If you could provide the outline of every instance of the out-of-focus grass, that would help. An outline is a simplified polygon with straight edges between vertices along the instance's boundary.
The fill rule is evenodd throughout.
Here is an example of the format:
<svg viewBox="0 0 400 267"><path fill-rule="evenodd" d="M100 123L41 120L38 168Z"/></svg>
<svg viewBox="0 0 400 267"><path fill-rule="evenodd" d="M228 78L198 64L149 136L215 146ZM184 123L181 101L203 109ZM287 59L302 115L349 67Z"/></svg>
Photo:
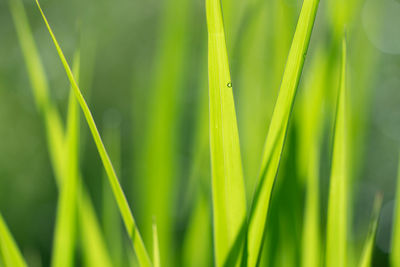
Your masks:
<svg viewBox="0 0 400 267"><path fill-rule="evenodd" d="M116 200L127 231L132 243L139 261L142 266L151 266L151 262L137 227L128 203L120 185L116 174L110 159L107 153L91 113L85 100L83 97L72 72L58 43L42 10L37 0L36 2L53 41L71 84L73 90L76 98L80 105L84 114L89 127L106 171Z"/></svg>
<svg viewBox="0 0 400 267"><path fill-rule="evenodd" d="M382 75L391 66L379 67L375 50L365 33L369 30L359 22L366 0L330 1L321 5L322 11L317 19L309 54L307 52L318 1L305 0L299 17L300 2L293 0L251 1L229 0L138 2L123 0L114 3L81 1L75 15L82 18L84 32L78 46L64 33L74 26L67 20L60 24L54 14L70 16L76 6L76 2L45 1L45 8L66 52L81 50L82 71L72 74L60 48L52 35L72 85L69 101L63 89L56 66L44 69L54 60L49 40L42 37L45 27L37 22L39 12L25 14L21 0L9 0L10 10L24 58L34 102L43 121L45 139L58 190L58 203L55 216L53 250L28 242L30 229L11 227L23 253L19 252L5 224L0 233L0 266L16 266L9 259L24 263L22 256L33 266L52 261L53 266L137 266L212 266L235 266L321 266L324 262L329 266L370 266L382 262L382 237L377 238L379 247L375 247L375 237L379 224L379 208L374 208L369 233L363 231L368 222L360 208L369 197L371 175L364 163L374 166L379 164L373 153L366 153L378 132L382 132L373 114L376 107L372 92L374 78ZM0 84L1 96L23 99L24 109L30 101L22 92L3 89L25 86L25 76L13 63L14 49L8 49L5 63L0 62ZM78 89L77 76L86 72L83 88L93 85L91 109L96 120L104 110L118 110L98 125L116 169L112 169L92 116ZM77 93L107 172L102 181L92 142L77 142L87 139L85 128L79 129L77 103L73 93ZM343 27L349 28L346 91L337 78L345 72L340 50ZM209 91L210 106L208 111L205 71L206 18L208 27ZM140 260L132 259L133 252L121 224L117 208L121 210ZM137 227L127 204L131 199L144 239L142 243L130 230ZM396 267L397 220L394 216L391 261ZM19 185L12 183L9 188L19 190L23 199L29 199L28 179ZM11 200L4 204L4 215L17 216L7 210L20 211L18 201ZM117 172L124 188L133 184L133 194L125 198L117 179ZM263 156L261 180L253 195L257 180L258 160ZM13 109L7 99L1 99L0 110ZM305 67L304 83L300 79L305 58L312 59ZM269 131L263 155L261 145L269 124ZM390 159L384 156L385 162L379 169L389 169ZM88 26L93 14L99 17L96 25ZM8 123L20 115L6 112ZM382 172L379 183L385 184L388 175ZM125 109L134 110L134 118L126 116ZM342 98L345 93L347 104L344 116ZM152 265L144 244L152 250ZM300 100L294 101L300 81ZM133 83L134 91L123 91ZM24 4L31 11L34 2ZM289 123L293 109L295 123ZM9 83L16 76L18 85ZM210 129L206 126L210 110ZM333 135L332 152L328 144ZM7 15L0 18L7 25ZM102 214L100 224L95 214ZM14 138L27 135L17 132ZM0 127L0 137L6 127ZM40 58L34 39L39 46ZM134 75L127 74L133 68Z"/></svg>

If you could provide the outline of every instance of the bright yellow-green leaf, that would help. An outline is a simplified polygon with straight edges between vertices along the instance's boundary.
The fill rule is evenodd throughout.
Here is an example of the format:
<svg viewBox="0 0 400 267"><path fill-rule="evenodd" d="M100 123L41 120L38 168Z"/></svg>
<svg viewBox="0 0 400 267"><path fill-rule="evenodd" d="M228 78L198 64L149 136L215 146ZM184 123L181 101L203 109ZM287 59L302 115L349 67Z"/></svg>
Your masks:
<svg viewBox="0 0 400 267"><path fill-rule="evenodd" d="M105 148L98 131L92 115L86 102L76 82L73 74L58 43L48 22L42 10L38 1L36 0L37 5L39 9L56 48L74 92L84 114L89 127L98 150L100 156L107 174L122 217L127 231L130 237L137 256L139 261L142 266L150 266L152 265L140 234L138 230L127 200L123 192L114 169Z"/></svg>
<svg viewBox="0 0 400 267"><path fill-rule="evenodd" d="M221 266L225 264L232 266L239 262L243 245L246 213L246 202L241 160L239 140L229 67L228 61L220 0L206 0L206 9L208 29L208 59L209 83L210 140L212 175L213 214L214 224L214 239L215 261L216 266Z"/></svg>
<svg viewBox="0 0 400 267"><path fill-rule="evenodd" d="M248 256L248 266L252 267L256 265L259 257L263 239L268 211L273 185L276 177L290 117L295 97L309 43L317 9L319 2L318 0L304 0L301 12L289 54L284 73L280 90L271 121L264 149L259 182L253 201L249 224L248 237Z"/></svg>
<svg viewBox="0 0 400 267"><path fill-rule="evenodd" d="M23 267L27 266L24 259L23 259L22 255L17 246L1 214L0 215L0 254L1 260L4 264L5 267Z"/></svg>
<svg viewBox="0 0 400 267"><path fill-rule="evenodd" d="M327 227L326 262L326 267L346 266L347 260L347 230L348 220L347 215L348 203L348 184L349 182L347 164L347 149L346 144L347 134L346 113L347 108L346 69L346 41L344 37L342 48L342 62L339 93L338 91L338 97L333 145L332 159L329 195Z"/></svg>
<svg viewBox="0 0 400 267"><path fill-rule="evenodd" d="M396 196L395 203L394 218L393 222L392 239L392 248L390 256L391 264L392 267L400 267L400 158L399 160L398 170L397 183Z"/></svg>
<svg viewBox="0 0 400 267"><path fill-rule="evenodd" d="M372 262L373 251L378 223L379 221L379 217L381 209L383 198L382 194L377 194L375 198L372 214L371 221L367 238L364 245L363 251L360 262L360 267L370 267Z"/></svg>

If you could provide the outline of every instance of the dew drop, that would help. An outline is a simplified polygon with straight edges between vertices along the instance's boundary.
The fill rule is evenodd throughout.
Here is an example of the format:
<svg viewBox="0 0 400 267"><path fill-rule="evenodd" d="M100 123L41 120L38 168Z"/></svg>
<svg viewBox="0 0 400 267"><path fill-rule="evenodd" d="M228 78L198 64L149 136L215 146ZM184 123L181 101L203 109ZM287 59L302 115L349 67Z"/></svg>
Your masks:
<svg viewBox="0 0 400 267"><path fill-rule="evenodd" d="M232 83L230 82L228 82L227 85L228 88L232 88Z"/></svg>

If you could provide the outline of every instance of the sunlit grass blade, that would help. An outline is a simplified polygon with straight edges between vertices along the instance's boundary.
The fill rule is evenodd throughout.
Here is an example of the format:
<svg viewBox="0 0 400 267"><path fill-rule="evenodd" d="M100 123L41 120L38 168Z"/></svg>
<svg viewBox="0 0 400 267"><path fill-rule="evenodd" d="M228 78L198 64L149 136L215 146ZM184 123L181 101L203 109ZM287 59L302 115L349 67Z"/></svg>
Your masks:
<svg viewBox="0 0 400 267"><path fill-rule="evenodd" d="M0 215L0 256L1 258L0 263L3 262L5 266L6 267L23 267L27 266L18 247L7 226L1 214Z"/></svg>
<svg viewBox="0 0 400 267"><path fill-rule="evenodd" d="M347 216L348 208L348 185L349 181L347 165L347 122L347 107L346 66L347 62L346 49L346 39L343 37L341 71L340 84L339 88L335 123L333 143L330 183L328 205L327 231L326 250L326 267L330 267L341 266L345 267L347 262L347 230L348 220Z"/></svg>
<svg viewBox="0 0 400 267"><path fill-rule="evenodd" d="M239 140L229 67L228 61L220 0L206 0L206 9L208 29L208 53L210 132L210 140L212 175L214 234L215 262L216 266L222 266L229 261L230 266L234 266L234 262L238 263L242 249L244 237L243 233L245 225L246 211L246 203L244 183L243 179ZM228 258L228 254L235 249L236 260Z"/></svg>
<svg viewBox="0 0 400 267"><path fill-rule="evenodd" d="M55 229L55 233L52 260L52 266L68 267L74 265L74 257L76 230L76 207L77 189L78 167L78 157L79 151L78 147L79 133L79 112L76 100L71 90L69 99L67 127L66 144L65 148L67 156L67 167L65 173L64 182L61 188L57 212L57 217ZM79 76L80 62L79 51L75 54L74 61L74 71L77 78Z"/></svg>
<svg viewBox="0 0 400 267"><path fill-rule="evenodd" d="M371 220L370 224L367 238L365 242L360 262L359 266L362 267L370 267L372 263L373 250L375 241L376 233L379 221L380 212L382 207L383 195L379 193L378 193L375 198L372 213Z"/></svg>
<svg viewBox="0 0 400 267"><path fill-rule="evenodd" d="M155 221L154 221L152 226L153 238L153 266L155 267L159 267L161 266L160 259L160 252L159 243L157 226Z"/></svg>
<svg viewBox="0 0 400 267"><path fill-rule="evenodd" d="M130 237L137 256L139 261L142 266L151 266L151 262L142 239L138 230L128 203L120 185L116 174L105 148L98 131L92 115L86 102L83 97L72 72L58 43L42 10L38 1L36 0L37 5L53 41L63 65L76 97L81 107L97 147L100 156L108 176L112 189L125 224L126 229Z"/></svg>
<svg viewBox="0 0 400 267"><path fill-rule="evenodd" d="M396 195L395 202L395 206L393 221L392 238L391 236L392 242L392 246L390 256L391 267L400 267L400 156L399 158L398 170L397 179Z"/></svg>
<svg viewBox="0 0 400 267"><path fill-rule="evenodd" d="M290 116L294 101L295 96L303 67L319 2L318 0L304 0L296 30L287 61L280 90L271 121L268 134L265 145L264 150L259 181L253 201L249 224L247 249L248 259L247 263L249 267L255 266L258 261L265 231L265 227L273 185L275 180L287 131Z"/></svg>

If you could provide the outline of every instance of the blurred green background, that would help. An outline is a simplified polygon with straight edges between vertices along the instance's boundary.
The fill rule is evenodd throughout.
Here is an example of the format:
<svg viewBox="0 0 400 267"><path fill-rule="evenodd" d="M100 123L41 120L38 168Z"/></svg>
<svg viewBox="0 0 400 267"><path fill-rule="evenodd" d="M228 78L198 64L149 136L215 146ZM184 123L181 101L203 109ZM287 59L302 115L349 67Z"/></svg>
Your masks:
<svg viewBox="0 0 400 267"><path fill-rule="evenodd" d="M118 0L114 1L96 0L42 0L41 5L70 63L76 50L80 48L81 58L80 85L114 164L147 247L151 249L151 223L155 220L159 228L162 262L167 266L208 266L212 264L212 239L209 147L208 136L207 37L204 0ZM379 191L385 195L375 247L374 266L388 266L388 260L400 138L400 0L321 0L293 114L277 183L274 189L270 216L271 224L265 248L268 266L295 266L299 262L304 201L304 184L301 180L301 159L298 155L301 144L297 114L302 105L309 104L303 94L318 76L319 69L313 64L319 56L328 66L328 77L324 87L327 102L324 117L321 162L321 196L322 226L326 221L331 136L338 78L337 45L346 24L349 55L349 88L351 103L351 147L352 201L350 235L354 250L358 251L366 236L374 194ZM7 1L0 1L0 210L30 266L49 266L51 258L58 193L48 152L45 126L35 104L28 75ZM222 0L224 20L238 122L246 187L249 203L255 186L264 141L302 2L294 0ZM80 170L104 232L121 238L105 238L111 252L122 241L121 256L117 251L113 258L121 260L123 267L131 262L128 238L120 225L118 212L114 212L116 226L107 229L107 205L111 202L100 159L85 122L81 121ZM69 91L69 83L34 1L23 1L30 24L49 81L51 97L65 121ZM80 265L81 252L77 249L76 263ZM283 260L289 253L294 262L288 263Z"/></svg>

